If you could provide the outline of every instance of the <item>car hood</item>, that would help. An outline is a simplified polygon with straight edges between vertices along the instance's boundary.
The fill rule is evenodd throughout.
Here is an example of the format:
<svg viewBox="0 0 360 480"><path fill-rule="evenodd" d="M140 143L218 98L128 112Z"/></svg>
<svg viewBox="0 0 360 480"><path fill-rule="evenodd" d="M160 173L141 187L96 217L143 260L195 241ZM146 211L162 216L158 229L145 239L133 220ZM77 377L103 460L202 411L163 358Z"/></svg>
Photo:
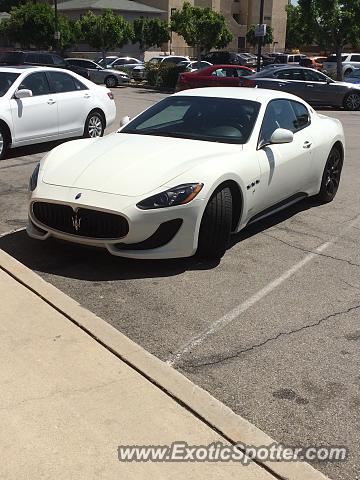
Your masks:
<svg viewBox="0 0 360 480"><path fill-rule="evenodd" d="M238 154L242 149L242 145L238 145L154 136L115 133L99 139L81 140L64 144L54 150L47 158L42 166L43 172L42 181L48 184L67 187L135 197L151 192L160 187L167 184L178 176L201 164L212 160L216 161L227 155ZM192 181L202 181L198 177Z"/></svg>

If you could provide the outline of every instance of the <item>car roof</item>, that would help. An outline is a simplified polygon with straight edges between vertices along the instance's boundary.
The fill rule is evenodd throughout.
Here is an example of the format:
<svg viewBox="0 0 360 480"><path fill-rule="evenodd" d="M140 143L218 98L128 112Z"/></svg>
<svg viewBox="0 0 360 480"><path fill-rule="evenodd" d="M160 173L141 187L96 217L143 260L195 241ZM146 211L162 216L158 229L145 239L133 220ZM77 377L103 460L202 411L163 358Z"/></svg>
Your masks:
<svg viewBox="0 0 360 480"><path fill-rule="evenodd" d="M227 98L254 101L262 103L266 103L273 99L277 99L281 98L295 100L299 102L303 102L300 98L294 95L283 92L266 89L257 88L237 87L202 87L204 88L190 89L182 91L175 94L177 96L199 96L204 97Z"/></svg>
<svg viewBox="0 0 360 480"><path fill-rule="evenodd" d="M34 71L54 71L71 74L74 74L74 72L60 68L58 68L50 66L40 66L42 65L36 66L25 65L15 66L1 66L1 63L0 66L0 72L4 72L21 73Z"/></svg>

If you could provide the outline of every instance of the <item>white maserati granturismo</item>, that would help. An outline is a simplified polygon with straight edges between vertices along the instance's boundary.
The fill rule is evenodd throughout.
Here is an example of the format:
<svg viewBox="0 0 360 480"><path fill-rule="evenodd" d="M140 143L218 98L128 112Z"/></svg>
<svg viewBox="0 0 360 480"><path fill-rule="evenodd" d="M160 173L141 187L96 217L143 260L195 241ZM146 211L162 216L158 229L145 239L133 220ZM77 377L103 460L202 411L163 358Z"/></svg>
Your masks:
<svg viewBox="0 0 360 480"><path fill-rule="evenodd" d="M32 237L43 241L50 237L106 248L111 254L125 257L153 259L187 257L197 253L206 258L219 258L224 254L231 234L239 231L250 223L309 196L316 196L319 202L331 202L337 193L344 157L344 134L340 121L317 113L301 99L288 94L269 90L238 88L202 88L179 93L168 97L148 109L129 122L125 117L119 131L102 138L76 140L57 147L44 157L31 176L28 233Z"/></svg>

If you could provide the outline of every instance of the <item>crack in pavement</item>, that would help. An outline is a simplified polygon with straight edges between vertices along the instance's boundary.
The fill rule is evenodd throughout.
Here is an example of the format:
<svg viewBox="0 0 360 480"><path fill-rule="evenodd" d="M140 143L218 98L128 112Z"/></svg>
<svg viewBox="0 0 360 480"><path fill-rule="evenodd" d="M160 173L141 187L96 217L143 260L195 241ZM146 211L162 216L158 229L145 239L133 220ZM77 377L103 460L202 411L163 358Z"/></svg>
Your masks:
<svg viewBox="0 0 360 480"><path fill-rule="evenodd" d="M215 361L211 362L202 363L193 365L188 365L189 369L195 369L203 367L216 365L228 361L233 360L239 357L240 355L264 346L265 345L270 342L278 340L281 336L290 336L297 333L310 328L316 327L328 320L336 317L340 315L345 315L351 312L360 308L360 304L358 304L345 310L336 312L326 316L322 318L317 321L310 324L304 325L293 330L285 332L279 332L276 336L270 337L263 341L241 350L232 355L227 356Z"/></svg>
<svg viewBox="0 0 360 480"><path fill-rule="evenodd" d="M346 263L352 266L359 267L360 267L360 264L358 264L349 260L337 257L320 252L317 252L313 250L306 249L306 248L295 245L288 242L275 236L263 232L262 234L265 236L269 237L278 241L290 247L306 253L314 253L319 256L328 258L334 260Z"/></svg>

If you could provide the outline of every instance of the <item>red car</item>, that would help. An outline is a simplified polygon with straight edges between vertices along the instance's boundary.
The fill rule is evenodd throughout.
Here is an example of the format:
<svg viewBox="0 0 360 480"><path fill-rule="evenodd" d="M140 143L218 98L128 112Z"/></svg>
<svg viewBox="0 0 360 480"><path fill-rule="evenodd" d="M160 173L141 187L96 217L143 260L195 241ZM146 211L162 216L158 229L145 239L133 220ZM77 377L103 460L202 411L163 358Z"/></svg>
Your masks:
<svg viewBox="0 0 360 480"><path fill-rule="evenodd" d="M176 91L192 88L207 87L213 87L217 86L221 87L232 86L241 86L242 82L241 78L255 73L255 71L245 66L231 65L214 65L204 68L195 72L180 73L176 87Z"/></svg>

